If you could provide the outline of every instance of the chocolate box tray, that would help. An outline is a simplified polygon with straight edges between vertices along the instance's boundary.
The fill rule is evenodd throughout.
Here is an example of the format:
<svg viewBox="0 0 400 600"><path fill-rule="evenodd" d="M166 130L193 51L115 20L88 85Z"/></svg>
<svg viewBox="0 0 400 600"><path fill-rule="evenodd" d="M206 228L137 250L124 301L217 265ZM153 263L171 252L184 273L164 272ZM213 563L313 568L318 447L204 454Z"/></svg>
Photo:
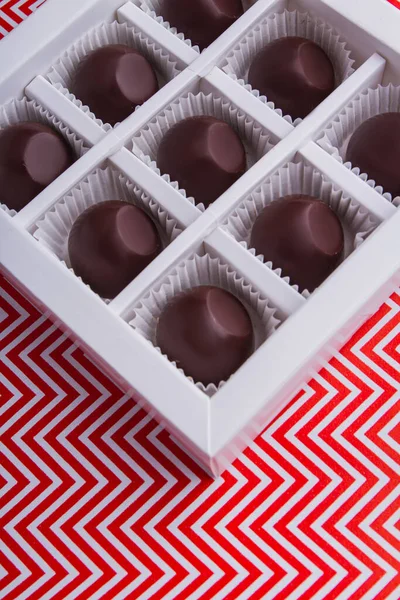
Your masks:
<svg viewBox="0 0 400 600"><path fill-rule="evenodd" d="M15 107L35 112L38 120L48 119L73 138L81 158L17 214L3 205L0 211L0 260L6 274L63 327L138 401L165 426L211 475L218 476L284 406L304 382L313 375L371 314L400 282L400 215L395 198L341 159L340 150L330 146L332 131L350 109L357 112L371 89L395 99L400 80L400 12L383 0L260 0L244 3L245 14L202 53L157 14L157 0L50 0L0 44L0 128ZM210 394L190 380L132 325L132 319L141 303L190 260L218 262L273 309L274 326L252 356L225 384ZM75 276L58 254L40 241L39 229L54 211L99 172L115 174L129 184L137 196L150 198L157 210L175 223L177 234L163 252L116 298L106 303ZM275 178L299 174L304 186L305 174L311 172L323 186L373 223L365 238L313 295L305 294L273 265L266 264L232 232L232 217L242 204ZM175 105L190 98L200 98L222 111L251 142L256 134L266 141L243 176L205 211L166 176L161 176L151 155L145 153L141 142L157 123L166 123ZM313 22L316 31L327 30L338 47L349 49L347 72L332 94L303 120L294 121L249 87L239 61L253 41L259 38L263 28L280 19L297 19L298 28ZM103 39L97 32L105 28L120 28L117 23L159 64L163 77L161 90L114 129L102 123L70 93L58 76L57 66L86 40Z"/></svg>

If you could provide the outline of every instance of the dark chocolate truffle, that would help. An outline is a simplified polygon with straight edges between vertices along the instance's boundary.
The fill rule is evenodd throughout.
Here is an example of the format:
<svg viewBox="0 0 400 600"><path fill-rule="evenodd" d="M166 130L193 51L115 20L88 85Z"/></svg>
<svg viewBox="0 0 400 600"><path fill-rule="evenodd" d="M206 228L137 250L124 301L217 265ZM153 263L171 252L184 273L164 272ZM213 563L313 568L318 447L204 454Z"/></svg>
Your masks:
<svg viewBox="0 0 400 600"><path fill-rule="evenodd" d="M9 209L20 210L25 206L51 183L74 162L72 149L60 134L49 127L35 122L23 122L0 130L0 203L4 203Z"/></svg>
<svg viewBox="0 0 400 600"><path fill-rule="evenodd" d="M251 235L251 247L255 248L256 252L263 255L266 262L272 261L274 268L281 268L284 276L289 276L292 284L298 284L301 290L314 291L333 271L339 263L343 255L344 245L344 233L340 220L328 205L316 198L304 195L294 195L281 198L268 204L258 217L253 227Z"/></svg>
<svg viewBox="0 0 400 600"><path fill-rule="evenodd" d="M322 48L315 43L307 39L299 37L284 37L270 43L258 53L251 65L248 78L249 83L285 114L297 118L304 118L335 89L335 75L332 63Z"/></svg>
<svg viewBox="0 0 400 600"><path fill-rule="evenodd" d="M88 106L95 116L104 122L114 125L128 117L137 106L141 105L158 91L159 87L155 71L146 58L136 50L124 45L110 45L98 49L87 56L80 64L75 75L71 90L82 103Z"/></svg>
<svg viewBox="0 0 400 600"><path fill-rule="evenodd" d="M186 0L162 0L160 12L166 22L167 21L194 44L199 46L201 50L207 47L215 40L232 24L243 14L243 6L241 0L193 0L191 3Z"/></svg>
<svg viewBox="0 0 400 600"><path fill-rule="evenodd" d="M181 187L185 189L189 196L193 196L197 203L203 203L206 207L227 190L246 170L246 156L244 147L237 133L225 122L209 116L200 116L186 119L180 122L170 129L164 137L158 149L157 164L163 174L169 174L172 181L177 181Z"/></svg>
<svg viewBox="0 0 400 600"><path fill-rule="evenodd" d="M97 293L104 298L112 299L119 293L160 253L162 247L160 238L156 226L143 210L129 203L117 200L110 200L91 206L78 217L71 230L68 241L68 249L71 266L76 274Z"/></svg>
<svg viewBox="0 0 400 600"><path fill-rule="evenodd" d="M352 136L347 149L346 160L352 163L352 167L359 167L361 172L367 174L369 178L374 180L376 184L382 186L385 192L389 192L393 197L400 196L400 113L384 113L371 118L361 124Z"/></svg>
<svg viewBox="0 0 400 600"><path fill-rule="evenodd" d="M169 359L196 381L207 385L212 383L216 385L228 379L250 356L254 348L254 335L252 323L248 312L239 300L229 292L214 286L201 286L176 296L166 307L159 319L156 335L156 343Z"/></svg>

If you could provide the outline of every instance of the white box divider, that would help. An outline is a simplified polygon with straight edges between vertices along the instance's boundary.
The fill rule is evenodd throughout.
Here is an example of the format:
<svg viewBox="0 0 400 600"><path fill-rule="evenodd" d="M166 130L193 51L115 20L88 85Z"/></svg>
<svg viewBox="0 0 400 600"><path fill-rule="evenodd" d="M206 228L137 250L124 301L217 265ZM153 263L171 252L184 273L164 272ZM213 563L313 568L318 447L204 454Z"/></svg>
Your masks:
<svg viewBox="0 0 400 600"><path fill-rule="evenodd" d="M189 65L199 57L198 53L192 48L186 44L176 36L171 35L163 26L153 19L131 2L126 2L118 11L118 21L125 22L132 26L137 26L147 35L152 38L157 40L166 50L185 66Z"/></svg>
<svg viewBox="0 0 400 600"><path fill-rule="evenodd" d="M256 24L269 13L281 10L284 3L282 0L257 0L243 15L208 48L203 51L196 61L190 64L189 69L193 71L200 76L206 76L210 71L229 50L244 33Z"/></svg>
<svg viewBox="0 0 400 600"><path fill-rule="evenodd" d="M52 207L53 204L64 196L73 187L89 173L106 160L108 156L116 151L120 144L118 139L112 131L88 151L67 170L63 173L45 189L33 200L17 213L13 220L17 224L21 227L28 229L33 225L36 220Z"/></svg>
<svg viewBox="0 0 400 600"><path fill-rule="evenodd" d="M81 110L56 88L49 83L43 76L38 76L26 87L25 92L27 97L34 100L44 107L48 109L80 137L84 140L91 146L95 145L107 135L103 128Z"/></svg>
<svg viewBox="0 0 400 600"><path fill-rule="evenodd" d="M208 246L212 248L215 253L226 261L234 265L237 270L246 276L247 280L266 297L270 299L272 305L278 307L278 312L277 317L281 320L285 320L301 308L306 301L304 297L283 279L259 260L225 231L221 229L216 229L207 239Z"/></svg>
<svg viewBox="0 0 400 600"><path fill-rule="evenodd" d="M145 165L142 161L129 151L124 148L112 156L110 160L115 166L125 174L149 195L156 199L178 222L182 227L187 227L197 219L201 214L198 208L187 199L178 191L156 173Z"/></svg>
<svg viewBox="0 0 400 600"><path fill-rule="evenodd" d="M366 208L379 222L383 221L394 215L396 211L396 206L387 200L366 182L357 177L350 177L347 175L352 174L347 168L325 152L314 142L309 142L306 146L301 149L300 154L305 160L314 166L329 179L335 182L336 186L345 191L360 204Z"/></svg>

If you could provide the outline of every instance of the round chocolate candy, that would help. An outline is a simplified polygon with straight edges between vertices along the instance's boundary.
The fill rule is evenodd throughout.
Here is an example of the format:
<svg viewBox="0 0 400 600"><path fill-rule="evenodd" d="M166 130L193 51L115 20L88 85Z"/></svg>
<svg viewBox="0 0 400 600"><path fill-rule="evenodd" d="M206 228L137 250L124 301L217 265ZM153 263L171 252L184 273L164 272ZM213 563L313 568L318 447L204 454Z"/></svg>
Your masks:
<svg viewBox="0 0 400 600"><path fill-rule="evenodd" d="M74 162L72 149L60 134L49 127L35 122L23 122L0 130L0 202L6 205L9 209L20 210L25 206L51 183Z"/></svg>
<svg viewBox="0 0 400 600"><path fill-rule="evenodd" d="M207 207L229 188L246 171L246 156L244 147L237 133L225 122L209 116L199 116L183 120L170 129L162 140L158 150L157 163L162 173L170 175L172 181L178 181L180 186L185 189L189 196L193 196L197 203L202 203Z"/></svg>
<svg viewBox="0 0 400 600"><path fill-rule="evenodd" d="M87 56L80 64L75 74L71 90L82 103L88 106L95 116L104 122L114 125L128 117L137 107L142 104L158 91L159 87L155 71L150 63L140 52L124 45L109 45L98 49Z"/></svg>
<svg viewBox="0 0 400 600"><path fill-rule="evenodd" d="M347 149L346 160L352 163L352 167L359 167L361 172L367 174L369 178L375 180L376 184L382 186L385 192L389 192L393 197L400 196L400 113L384 113L371 118L361 124L352 136Z"/></svg>
<svg viewBox="0 0 400 600"><path fill-rule="evenodd" d="M254 348L254 335L252 323L248 312L239 300L229 292L214 286L201 286L177 295L166 307L159 318L156 334L156 343L169 359L197 382L216 385L228 379L250 356Z"/></svg>
<svg viewBox="0 0 400 600"><path fill-rule="evenodd" d="M307 39L299 37L284 37L271 42L257 54L251 65L248 77L249 83L284 113L295 118L304 118L335 89L335 75L332 63L322 48L315 43Z"/></svg>
<svg viewBox="0 0 400 600"><path fill-rule="evenodd" d="M272 261L274 268L281 268L284 276L289 276L292 284L298 284L302 290L314 291L333 271L339 263L342 257L344 248L344 233L340 220L328 205L316 198L304 195L294 195L281 198L268 204L258 217L253 227L251 235L251 247L255 248L256 252L264 256L265 261Z"/></svg>
<svg viewBox="0 0 400 600"><path fill-rule="evenodd" d="M160 253L162 246L159 234L155 225L143 210L129 203L117 200L109 200L90 207L80 215L72 227L68 241L68 249L71 266L76 274L97 293L104 298L112 299L119 293Z"/></svg>
<svg viewBox="0 0 400 600"><path fill-rule="evenodd" d="M161 4L160 13L170 24L192 41L193 45L198 45L202 50L208 46L215 40L232 24L244 13L243 9L242 0L193 0L188 7L188 0L162 0Z"/></svg>

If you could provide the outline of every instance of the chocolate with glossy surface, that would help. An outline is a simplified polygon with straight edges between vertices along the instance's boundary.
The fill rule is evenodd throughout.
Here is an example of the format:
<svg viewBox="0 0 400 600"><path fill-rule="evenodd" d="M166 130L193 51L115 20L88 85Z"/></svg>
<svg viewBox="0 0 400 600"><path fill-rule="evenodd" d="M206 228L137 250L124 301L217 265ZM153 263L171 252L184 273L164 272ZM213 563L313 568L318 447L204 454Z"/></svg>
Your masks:
<svg viewBox="0 0 400 600"><path fill-rule="evenodd" d="M335 89L335 75L332 63L322 48L315 43L307 39L299 37L284 37L271 42L258 53L251 64L248 77L249 83L285 114L297 118L304 118Z"/></svg>
<svg viewBox="0 0 400 600"><path fill-rule="evenodd" d="M117 200L110 200L92 206L82 213L75 222L70 233L68 241L68 249L71 266L76 274L97 293L104 298L112 299L119 293L160 253L162 246L159 234L155 225L149 216L141 209L129 203Z"/></svg>
<svg viewBox="0 0 400 600"><path fill-rule="evenodd" d="M246 170L246 153L240 138L230 125L225 122L209 116L199 116L186 119L178 123L168 131L162 140L158 150L157 159L157 164L163 174L169 174L172 181L177 181L181 187L185 189L189 196L193 196L197 203L203 203L206 207L227 190Z"/></svg>
<svg viewBox="0 0 400 600"><path fill-rule="evenodd" d="M178 32L183 34L202 50L208 46L215 40L232 24L243 14L242 0L162 0L161 4L160 13L163 16L164 20L169 22L171 26L176 28Z"/></svg>
<svg viewBox="0 0 400 600"><path fill-rule="evenodd" d="M352 166L360 168L361 173L365 173L386 191L395 197L400 195L400 113L384 113L371 118L361 124L352 136L347 149L346 161L352 162Z"/></svg>
<svg viewBox="0 0 400 600"><path fill-rule="evenodd" d="M80 63L73 79L71 92L84 104L88 106L95 116L104 122L113 125L124 120L134 111L137 106L141 105L158 91L159 87L155 71L147 59L139 51L124 45L109 45L98 49L91 53Z"/></svg>
<svg viewBox="0 0 400 600"><path fill-rule="evenodd" d="M243 304L232 294L220 288L211 286L200 286L180 294L170 301L161 315L157 326L156 343L171 361L175 361L180 368L197 382L217 385L222 381L226 381L250 356L254 348L254 334L251 319Z"/></svg>
<svg viewBox="0 0 400 600"><path fill-rule="evenodd" d="M263 255L266 262L272 261L274 268L281 268L284 276L289 276L292 284L298 284L302 290L314 291L333 271L339 263L343 255L344 245L344 234L342 224L337 216L328 205L316 198L304 195L293 195L281 198L268 204L258 217L253 227L251 235L251 247L256 249L257 253Z"/></svg>
<svg viewBox="0 0 400 600"><path fill-rule="evenodd" d="M74 162L74 158L72 149L60 134L51 128L40 123L32 122L23 122L0 130L0 202L6 205L9 209L20 210L25 206L51 183Z"/></svg>

